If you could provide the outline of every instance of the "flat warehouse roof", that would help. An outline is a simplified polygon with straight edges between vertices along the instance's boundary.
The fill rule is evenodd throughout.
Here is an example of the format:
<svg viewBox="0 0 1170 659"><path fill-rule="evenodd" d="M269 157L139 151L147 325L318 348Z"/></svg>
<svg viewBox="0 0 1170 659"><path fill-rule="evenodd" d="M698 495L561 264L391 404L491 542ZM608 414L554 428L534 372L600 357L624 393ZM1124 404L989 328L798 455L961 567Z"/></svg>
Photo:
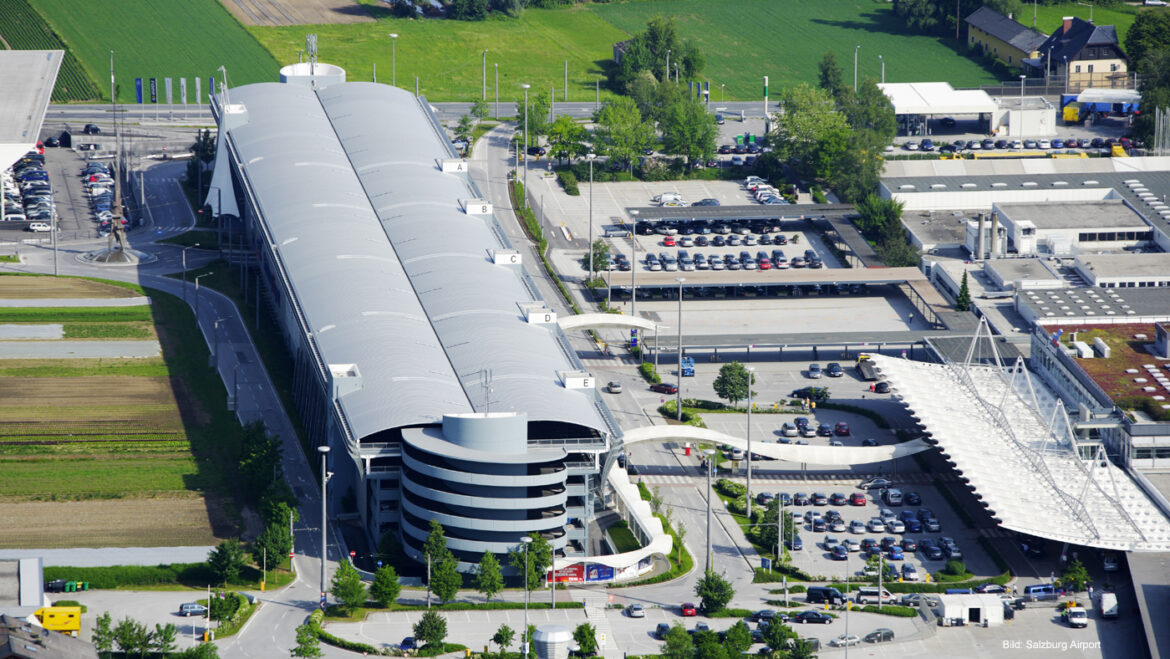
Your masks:
<svg viewBox="0 0 1170 659"><path fill-rule="evenodd" d="M1083 254L1076 257L1078 267L1083 270L1090 271L1098 278L1151 276L1158 277L1170 277L1170 253L1127 253L1125 254Z"/></svg>
<svg viewBox="0 0 1170 659"><path fill-rule="evenodd" d="M1170 314L1170 288L1106 288L1090 287L1086 288L1056 289L1021 292L1017 299L1046 324L1056 324L1078 318L1091 318L1103 323L1134 322L1135 318Z"/></svg>
<svg viewBox="0 0 1170 659"><path fill-rule="evenodd" d="M956 90L947 82L931 82L929 83L884 83L877 85L891 100L896 115L943 115L988 114L995 112L998 106L989 94L981 90Z"/></svg>
<svg viewBox="0 0 1170 659"><path fill-rule="evenodd" d="M1068 203L1048 202L994 204L996 209L1011 222L1030 221L1037 229L1054 229L1131 228L1137 230L1148 229L1146 222L1120 199L1107 199L1099 201L1073 202Z"/></svg>
<svg viewBox="0 0 1170 659"><path fill-rule="evenodd" d="M993 271L1004 281L1026 280L1037 281L1058 281L1062 278L1055 274L1047 267L1042 259L1031 258L1029 259L992 259L984 261L984 268Z"/></svg>

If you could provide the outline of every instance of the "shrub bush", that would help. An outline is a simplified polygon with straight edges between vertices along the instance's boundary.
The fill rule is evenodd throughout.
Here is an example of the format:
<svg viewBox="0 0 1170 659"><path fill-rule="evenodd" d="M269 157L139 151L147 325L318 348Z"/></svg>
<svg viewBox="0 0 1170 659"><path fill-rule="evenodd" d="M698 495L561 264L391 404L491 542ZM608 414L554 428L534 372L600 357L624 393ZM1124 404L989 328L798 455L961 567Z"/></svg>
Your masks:
<svg viewBox="0 0 1170 659"><path fill-rule="evenodd" d="M873 613L909 618L918 616L918 612L916 608L894 605L884 605L880 608L875 605L867 605L859 609L864 612Z"/></svg>
<svg viewBox="0 0 1170 659"><path fill-rule="evenodd" d="M644 379L653 384L661 383L661 379L652 362L642 362L640 365L639 370Z"/></svg>
<svg viewBox="0 0 1170 659"><path fill-rule="evenodd" d="M953 576L962 576L968 574L968 572L963 561L951 559L953 560L947 560L943 569L942 568L942 573Z"/></svg>
<svg viewBox="0 0 1170 659"><path fill-rule="evenodd" d="M814 202L818 204L827 204L828 200L821 189L819 185L810 186L810 192Z"/></svg>
<svg viewBox="0 0 1170 659"><path fill-rule="evenodd" d="M799 593L803 593L807 592L807 587L802 584L790 584L788 587L789 594ZM785 589L774 589L768 591L772 594L783 594Z"/></svg>
<svg viewBox="0 0 1170 659"><path fill-rule="evenodd" d="M824 581L823 577L818 579L799 569L791 566L773 563L771 572L762 568L755 568L754 571L753 583L780 583L785 577L791 581L796 580L809 582L814 581ZM794 587L790 585L790 589Z"/></svg>
<svg viewBox="0 0 1170 659"><path fill-rule="evenodd" d="M715 483L715 488L719 493L732 498L738 498L746 496L747 489L745 484L738 483L727 479L721 478Z"/></svg>
<svg viewBox="0 0 1170 659"><path fill-rule="evenodd" d="M580 196L577 178L572 171L567 170L563 170L557 172L557 179L567 194L571 196Z"/></svg>
<svg viewBox="0 0 1170 659"><path fill-rule="evenodd" d="M753 611L749 609L733 608L726 608L712 612L708 612L703 615L709 618L746 618L752 615Z"/></svg>

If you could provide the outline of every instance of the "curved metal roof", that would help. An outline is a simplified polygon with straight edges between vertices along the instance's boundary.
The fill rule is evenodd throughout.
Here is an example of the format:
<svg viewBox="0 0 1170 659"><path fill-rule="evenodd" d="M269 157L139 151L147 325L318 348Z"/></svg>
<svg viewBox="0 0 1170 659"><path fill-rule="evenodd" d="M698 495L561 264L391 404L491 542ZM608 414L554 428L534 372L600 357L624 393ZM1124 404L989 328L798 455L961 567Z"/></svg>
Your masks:
<svg viewBox="0 0 1170 659"><path fill-rule="evenodd" d="M454 157L446 138L417 99L402 89L369 83L346 83L319 90L275 83L262 83L231 89L231 102L246 107L246 123L226 130L325 363L358 365L363 386L340 397L340 407L357 438L388 429L439 422L443 414L491 410L525 412L533 421L559 421L608 432L593 391L564 389L558 373L582 368L555 326L527 324L520 307L538 300L520 269L492 264L491 250L511 248L492 218L464 214L460 201L480 196L466 175L441 172L440 160ZM493 373L490 402L481 382L484 369Z"/></svg>

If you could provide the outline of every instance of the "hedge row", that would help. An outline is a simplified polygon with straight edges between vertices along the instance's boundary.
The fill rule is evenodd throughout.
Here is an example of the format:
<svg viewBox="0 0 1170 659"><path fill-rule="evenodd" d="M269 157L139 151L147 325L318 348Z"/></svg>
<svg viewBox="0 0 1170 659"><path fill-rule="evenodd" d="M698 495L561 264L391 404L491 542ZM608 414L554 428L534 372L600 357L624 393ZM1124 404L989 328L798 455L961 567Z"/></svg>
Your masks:
<svg viewBox="0 0 1170 659"><path fill-rule="evenodd" d="M310 616L308 624L313 631L321 641L327 644L347 650L373 655L379 655L383 652L371 645L360 643L352 642L332 635L322 629L321 624L325 613L320 609L315 609Z"/></svg>
<svg viewBox="0 0 1170 659"><path fill-rule="evenodd" d="M644 379L653 384L661 383L661 378L652 362L642 362L639 367L639 370Z"/></svg>
<svg viewBox="0 0 1170 659"><path fill-rule="evenodd" d="M892 616L910 618L918 616L918 610L912 607L896 605L884 605L880 608L875 605L867 605L860 608L860 612L875 613Z"/></svg>
<svg viewBox="0 0 1170 659"><path fill-rule="evenodd" d="M750 609L734 608L725 608L718 611L703 614L709 618L746 618L752 616L754 612Z"/></svg>
<svg viewBox="0 0 1170 659"><path fill-rule="evenodd" d="M578 185L578 181L573 171L563 170L557 172L557 178L566 193L571 196L579 196L580 193Z"/></svg>
<svg viewBox="0 0 1170 659"><path fill-rule="evenodd" d="M135 587L180 584L201 584L216 583L220 580L214 575L207 563L188 563L151 566L137 566L133 565L100 567L45 566L44 571L44 580L49 581L60 579L89 582L91 588L112 589L123 587Z"/></svg>

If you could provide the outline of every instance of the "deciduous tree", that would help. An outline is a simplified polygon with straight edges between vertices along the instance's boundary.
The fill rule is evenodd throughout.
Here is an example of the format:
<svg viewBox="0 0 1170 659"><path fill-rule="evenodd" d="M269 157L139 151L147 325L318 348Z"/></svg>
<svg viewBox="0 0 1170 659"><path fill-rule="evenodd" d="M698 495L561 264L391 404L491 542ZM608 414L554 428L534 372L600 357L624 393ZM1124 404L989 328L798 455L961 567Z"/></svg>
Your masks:
<svg viewBox="0 0 1170 659"><path fill-rule="evenodd" d="M366 600L367 592L360 575L349 561L344 560L339 563L338 568L334 574L330 593L340 602L341 608L351 611L363 605Z"/></svg>
<svg viewBox="0 0 1170 659"><path fill-rule="evenodd" d="M734 596L734 590L730 582L726 580L722 574L716 573L712 570L707 570L702 578L695 585L695 595L700 598L702 610L708 614L723 610Z"/></svg>
<svg viewBox="0 0 1170 659"><path fill-rule="evenodd" d="M698 161L703 163L714 155L717 130L714 118L702 103L684 94L668 107L660 123L663 140L664 152L685 157L688 164Z"/></svg>
<svg viewBox="0 0 1170 659"><path fill-rule="evenodd" d="M548 131L549 153L550 158L556 158L561 161L584 155L588 152L585 142L588 138L588 131L577 121L567 115L558 115L549 127Z"/></svg>
<svg viewBox="0 0 1170 659"><path fill-rule="evenodd" d="M546 571L552 566L552 549L547 540L539 533L530 534L532 542L528 544L527 555L528 567L527 582L529 590L535 590L541 587L544 583ZM525 548L523 542L509 553L509 564L524 575L525 563Z"/></svg>
<svg viewBox="0 0 1170 659"><path fill-rule="evenodd" d="M370 596L383 607L388 607L395 603L401 592L401 585L398 580L398 576L394 567L390 565L384 565L375 572L374 580L370 587Z"/></svg>
<svg viewBox="0 0 1170 659"><path fill-rule="evenodd" d="M421 617L418 623L412 626L415 638L422 641L427 646L435 645L436 646L442 645L447 635L447 620L437 612L432 610L427 610Z"/></svg>
<svg viewBox="0 0 1170 659"><path fill-rule="evenodd" d="M436 565L432 564L431 586L433 591L443 604L456 598L459 589L462 585L462 576L457 570L458 562L453 555L449 554Z"/></svg>
<svg viewBox="0 0 1170 659"><path fill-rule="evenodd" d="M225 585L237 579L241 570L245 566L246 556L244 548L237 539L228 539L220 542L209 554L208 559L209 566L218 579Z"/></svg>
<svg viewBox="0 0 1170 659"><path fill-rule="evenodd" d="M515 632L506 624L501 624L491 639L499 648L501 653L505 652L507 648L511 645L515 637Z"/></svg>
<svg viewBox="0 0 1170 659"><path fill-rule="evenodd" d="M599 152L607 156L612 163L617 162L630 167L636 157L653 142L654 132L653 126L643 121L641 114L633 100L626 97L619 97L605 103L595 116L597 127L595 131L595 143Z"/></svg>
<svg viewBox="0 0 1170 659"><path fill-rule="evenodd" d="M725 645L727 646L728 653L737 657L748 650L752 644L752 636L751 631L745 622L740 620L727 631L724 638Z"/></svg>
<svg viewBox="0 0 1170 659"><path fill-rule="evenodd" d="M590 623L582 623L575 628L573 635L574 641L579 645L579 653L584 656L589 656L596 653L598 648L595 629Z"/></svg>
<svg viewBox="0 0 1170 659"><path fill-rule="evenodd" d="M319 638L315 630L311 624L307 623L297 627L296 632L296 637L297 645L292 648L290 652L291 656L300 659L316 659L322 656L322 652L319 646L320 642Z"/></svg>
<svg viewBox="0 0 1170 659"><path fill-rule="evenodd" d="M736 362L729 362L720 367L719 373L713 384L714 391L719 397L730 401L734 407L741 400L745 400L749 397L750 385L755 383L754 374L750 373L742 363Z"/></svg>
<svg viewBox="0 0 1170 659"><path fill-rule="evenodd" d="M499 562L494 553L486 550L476 568L474 579L474 584L477 591L485 596L485 602L490 600L493 596L502 591L504 583Z"/></svg>
<svg viewBox="0 0 1170 659"><path fill-rule="evenodd" d="M661 656L665 659L693 659L694 649L694 645L690 634L681 625L675 624L671 628L665 635L663 640Z"/></svg>

